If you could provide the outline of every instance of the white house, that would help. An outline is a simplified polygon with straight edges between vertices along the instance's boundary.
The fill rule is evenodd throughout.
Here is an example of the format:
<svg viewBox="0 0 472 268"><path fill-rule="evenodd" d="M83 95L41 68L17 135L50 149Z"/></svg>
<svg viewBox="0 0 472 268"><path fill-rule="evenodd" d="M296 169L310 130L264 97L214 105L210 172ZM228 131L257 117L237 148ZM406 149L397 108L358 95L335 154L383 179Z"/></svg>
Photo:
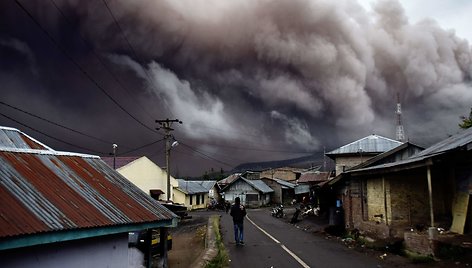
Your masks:
<svg viewBox="0 0 472 268"><path fill-rule="evenodd" d="M162 169L148 158L145 156L140 157L116 157L114 160L113 157L103 157L101 158L113 168L113 161L115 161L116 172L117 171L142 190L156 199L167 200L167 175L166 171ZM174 201L174 188L178 187L178 181L170 175L170 185L171 183L170 192L171 190L170 200Z"/></svg>
<svg viewBox="0 0 472 268"><path fill-rule="evenodd" d="M211 197L215 197L216 191L216 181L202 181L178 180L179 186L178 188L174 189L175 197L174 202L185 205L189 210L204 208L206 208L208 204Z"/></svg>

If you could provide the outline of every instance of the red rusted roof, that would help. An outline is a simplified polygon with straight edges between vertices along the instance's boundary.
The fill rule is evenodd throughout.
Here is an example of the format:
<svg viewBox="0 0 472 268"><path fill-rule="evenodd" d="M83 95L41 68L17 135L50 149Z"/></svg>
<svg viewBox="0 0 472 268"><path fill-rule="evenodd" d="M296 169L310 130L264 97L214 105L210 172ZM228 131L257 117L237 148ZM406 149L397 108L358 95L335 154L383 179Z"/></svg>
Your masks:
<svg viewBox="0 0 472 268"><path fill-rule="evenodd" d="M303 173L298 180L299 183L312 182L323 182L328 180L329 176L329 172L306 172L308 173Z"/></svg>
<svg viewBox="0 0 472 268"><path fill-rule="evenodd" d="M39 143L32 140L24 142L31 147L21 147L12 145L8 148L5 141L0 148L0 238L46 232L133 224L148 223L171 220L178 217L142 191L96 156L68 153L55 151L43 146ZM17 130L9 129L8 135L20 137L27 137ZM41 147L30 146L36 144Z"/></svg>

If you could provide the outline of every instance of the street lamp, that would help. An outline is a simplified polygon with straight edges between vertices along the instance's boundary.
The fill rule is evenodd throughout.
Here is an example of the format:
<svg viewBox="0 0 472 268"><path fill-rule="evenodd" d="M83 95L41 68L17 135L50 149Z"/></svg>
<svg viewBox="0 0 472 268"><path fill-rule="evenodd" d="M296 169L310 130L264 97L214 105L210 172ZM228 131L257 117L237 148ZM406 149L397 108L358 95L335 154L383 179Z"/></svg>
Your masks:
<svg viewBox="0 0 472 268"><path fill-rule="evenodd" d="M170 152L171 148L175 147L179 145L178 141L172 136L173 141L174 140L171 144L170 141L170 135L168 136L166 140L166 163L167 183L167 201L169 201L171 196L171 190L170 192L171 187L170 178Z"/></svg>

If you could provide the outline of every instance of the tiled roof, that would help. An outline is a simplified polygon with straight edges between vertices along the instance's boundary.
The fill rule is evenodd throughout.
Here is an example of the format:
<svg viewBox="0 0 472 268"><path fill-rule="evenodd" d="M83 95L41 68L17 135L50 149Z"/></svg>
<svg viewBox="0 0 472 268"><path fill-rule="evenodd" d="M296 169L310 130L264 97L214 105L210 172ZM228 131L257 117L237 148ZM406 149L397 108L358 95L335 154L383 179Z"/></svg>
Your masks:
<svg viewBox="0 0 472 268"><path fill-rule="evenodd" d="M115 157L115 169L118 169L129 164L130 163L140 158L141 157L136 156L132 156L130 157ZM101 157L102 160L112 168L113 168L114 164L113 165L114 159L114 157Z"/></svg>
<svg viewBox="0 0 472 268"><path fill-rule="evenodd" d="M384 137L377 135L373 134L343 146L330 152L326 153L327 156L332 156L345 154L374 153L380 153L385 152L394 148L402 144L401 142Z"/></svg>
<svg viewBox="0 0 472 268"><path fill-rule="evenodd" d="M330 172L306 172L308 173L303 173L298 180L299 183L312 182L320 182L327 181L329 177Z"/></svg>
<svg viewBox="0 0 472 268"><path fill-rule="evenodd" d="M96 156L54 151L34 140L21 141L26 135L15 129L0 128L0 133L9 137L11 143L3 141L0 151L0 238L58 231L75 230L149 223L173 220L177 216L144 193L132 183L111 168Z"/></svg>

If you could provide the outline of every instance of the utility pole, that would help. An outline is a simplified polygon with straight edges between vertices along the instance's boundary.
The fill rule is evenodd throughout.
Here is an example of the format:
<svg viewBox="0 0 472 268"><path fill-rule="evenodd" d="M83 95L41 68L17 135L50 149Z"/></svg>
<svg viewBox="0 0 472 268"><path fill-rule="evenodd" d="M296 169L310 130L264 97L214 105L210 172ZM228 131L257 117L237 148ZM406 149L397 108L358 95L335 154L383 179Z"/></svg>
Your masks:
<svg viewBox="0 0 472 268"><path fill-rule="evenodd" d="M175 129L171 128L171 127L173 123L177 123L182 124L182 121L181 121L177 119L168 119L168 118L164 120L156 120L155 122L160 124L162 129L164 129L165 133L166 145L165 152L166 162L167 184L167 201L169 201L171 196L171 192L170 179L170 151L171 147L174 147L178 145L178 141L174 141L171 145L170 141L170 137L174 137L169 133ZM157 128L158 130L161 128Z"/></svg>

